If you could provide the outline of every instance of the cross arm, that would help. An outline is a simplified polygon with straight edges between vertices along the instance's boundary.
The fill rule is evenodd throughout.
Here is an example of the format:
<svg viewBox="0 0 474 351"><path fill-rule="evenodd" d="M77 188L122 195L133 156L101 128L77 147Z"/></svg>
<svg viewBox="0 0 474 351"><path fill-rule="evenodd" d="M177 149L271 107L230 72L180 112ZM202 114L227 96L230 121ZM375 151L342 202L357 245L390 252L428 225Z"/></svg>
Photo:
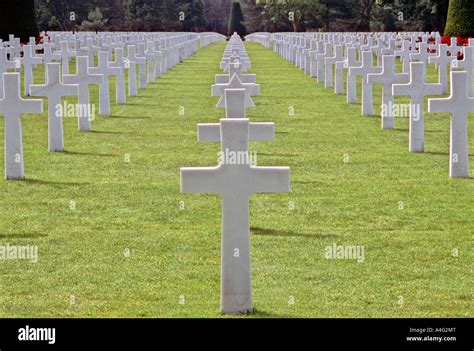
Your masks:
<svg viewBox="0 0 474 351"><path fill-rule="evenodd" d="M66 84L77 84L78 82L77 75L73 74L67 74L63 75L63 82Z"/></svg>
<svg viewBox="0 0 474 351"><path fill-rule="evenodd" d="M185 167L180 169L180 189L181 193L209 193L220 194L219 187L218 188L219 171L218 173L219 166L215 167L203 167L191 168Z"/></svg>
<svg viewBox="0 0 474 351"><path fill-rule="evenodd" d="M241 74L240 78L242 82L243 83L252 84L256 84L256 75L254 74ZM230 75L228 74L217 74L215 77L215 84L228 84L230 80Z"/></svg>
<svg viewBox="0 0 474 351"><path fill-rule="evenodd" d="M380 83L382 78L383 77L379 74L368 74L366 80L367 78L367 83Z"/></svg>
<svg viewBox="0 0 474 351"><path fill-rule="evenodd" d="M49 93L46 91L44 90L48 87L45 85L35 84L31 84L29 88L29 92L30 96L43 96L48 97Z"/></svg>
<svg viewBox="0 0 474 351"><path fill-rule="evenodd" d="M425 95L441 95L442 93L443 88L441 83L430 83L425 85Z"/></svg>
<svg viewBox="0 0 474 351"><path fill-rule="evenodd" d="M432 99L428 99L428 111L431 112L451 112L447 110L447 105L451 105L448 103L453 99L449 98L434 98Z"/></svg>
<svg viewBox="0 0 474 351"><path fill-rule="evenodd" d="M270 122L254 123L250 122L249 125L249 141L270 141L274 140L275 132L275 128L274 123ZM220 123L210 123L208 124L198 124L198 142L217 142L221 141L220 127Z"/></svg>
<svg viewBox="0 0 474 351"><path fill-rule="evenodd" d="M290 192L290 167L251 167L250 169L252 174L252 181L247 182L250 189L250 193L262 193L285 192Z"/></svg>
<svg viewBox="0 0 474 351"><path fill-rule="evenodd" d="M42 113L43 111L43 100L41 99L21 99L22 101L21 114L36 113Z"/></svg>
<svg viewBox="0 0 474 351"><path fill-rule="evenodd" d="M392 87L392 94L395 95L407 96L411 96L417 93L417 89L410 84L393 84Z"/></svg>
<svg viewBox="0 0 474 351"><path fill-rule="evenodd" d="M246 108L250 108L255 107L255 103L247 92L245 94L245 106ZM216 105L217 108L226 108L226 101L225 94L222 94Z"/></svg>
<svg viewBox="0 0 474 351"><path fill-rule="evenodd" d="M227 84L216 84L211 86L211 96L213 96L214 97L223 95L223 92Z"/></svg>

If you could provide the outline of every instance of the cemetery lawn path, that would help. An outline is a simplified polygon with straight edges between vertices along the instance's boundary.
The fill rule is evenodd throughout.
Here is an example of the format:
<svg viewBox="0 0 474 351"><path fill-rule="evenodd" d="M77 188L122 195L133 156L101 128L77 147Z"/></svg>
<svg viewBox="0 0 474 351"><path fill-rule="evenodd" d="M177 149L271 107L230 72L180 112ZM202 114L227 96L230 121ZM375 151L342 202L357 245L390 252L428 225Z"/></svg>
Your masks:
<svg viewBox="0 0 474 351"><path fill-rule="evenodd" d="M339 97L269 50L251 42L246 44L263 95L255 98L257 107L247 111L251 121L276 122L276 142L251 143L251 150L257 152L259 166L291 166L291 192L287 194L259 194L252 197L250 206L254 303L257 317L473 317L474 156L474 128L470 129L471 179L448 180L449 118L446 114L426 114L426 154L408 154L408 119L396 119L396 129L381 131L379 117L360 117L360 103L348 106L343 95ZM220 145L196 142L196 123L217 121L223 114L209 94L225 44L219 43L203 49L174 68L122 106L112 103L112 117L96 117L91 133L78 133L76 119L64 118L66 153L47 153L47 114L22 117L26 181L0 181L0 245L38 245L38 263L23 260L0 260L0 317L219 317L220 241L220 199L213 195L179 194L179 167L215 166ZM363 245L363 263L352 259L325 259L325 250L334 245ZM44 70L40 65L35 72L35 83L41 83ZM374 89L374 104L380 104L380 87ZM97 103L98 91L91 88L92 101ZM115 102L115 90L111 89L111 101ZM429 79L436 78L431 66ZM397 97L395 102L408 102Z"/></svg>

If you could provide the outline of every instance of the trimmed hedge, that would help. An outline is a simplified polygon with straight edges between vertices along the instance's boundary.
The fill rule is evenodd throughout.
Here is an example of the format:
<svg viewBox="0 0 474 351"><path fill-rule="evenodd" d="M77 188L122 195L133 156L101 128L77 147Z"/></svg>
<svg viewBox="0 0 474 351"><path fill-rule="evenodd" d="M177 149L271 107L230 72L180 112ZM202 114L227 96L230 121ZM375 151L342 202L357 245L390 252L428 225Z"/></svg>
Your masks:
<svg viewBox="0 0 474 351"><path fill-rule="evenodd" d="M474 36L474 0L450 0L449 5L446 25L444 35L465 37Z"/></svg>
<svg viewBox="0 0 474 351"><path fill-rule="evenodd" d="M240 2L233 2L231 8L228 27L228 36L230 36L235 32L237 32L243 38L246 34L246 27L240 22L244 22L244 17L242 11Z"/></svg>

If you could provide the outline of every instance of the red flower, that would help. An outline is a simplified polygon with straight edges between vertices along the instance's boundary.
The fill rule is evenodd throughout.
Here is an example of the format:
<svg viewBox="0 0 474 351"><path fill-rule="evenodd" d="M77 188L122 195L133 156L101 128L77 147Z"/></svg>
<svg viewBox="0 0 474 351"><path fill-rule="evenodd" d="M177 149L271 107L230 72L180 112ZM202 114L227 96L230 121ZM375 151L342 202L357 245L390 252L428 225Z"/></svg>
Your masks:
<svg viewBox="0 0 474 351"><path fill-rule="evenodd" d="M441 43L444 44L451 45L451 37L446 35L446 36L441 37Z"/></svg>
<svg viewBox="0 0 474 351"><path fill-rule="evenodd" d="M456 41L459 46L463 46L465 41L464 38L463 38L459 36L457 36Z"/></svg>
<svg viewBox="0 0 474 351"><path fill-rule="evenodd" d="M469 44L469 39L473 38L472 37L468 37L464 38L460 36L457 36L456 39L456 44L459 46L468 46ZM441 38L441 43L444 44L451 45L451 37L447 35L442 37Z"/></svg>

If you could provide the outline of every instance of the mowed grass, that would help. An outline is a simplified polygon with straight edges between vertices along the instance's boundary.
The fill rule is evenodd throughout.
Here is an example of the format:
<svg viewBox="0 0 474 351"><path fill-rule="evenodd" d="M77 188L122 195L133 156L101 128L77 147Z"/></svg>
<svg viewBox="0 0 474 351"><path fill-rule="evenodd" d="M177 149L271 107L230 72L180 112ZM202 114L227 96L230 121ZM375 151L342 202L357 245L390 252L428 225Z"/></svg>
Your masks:
<svg viewBox="0 0 474 351"><path fill-rule="evenodd" d="M250 198L254 315L260 317L473 317L473 290L474 179L448 180L449 116L445 114L426 114L426 153L408 153L408 119L396 118L396 130L380 130L380 117L360 117L360 104L347 105L344 96L337 96L270 51L254 43L246 43L262 94L255 98L257 108L247 110L250 120L276 123L276 141L251 143L261 166L291 166L291 192L287 194L258 194ZM220 199L214 195L183 194L179 193L179 168L183 166L215 166L220 145L196 143L196 123L217 121L225 112L214 107L217 100L209 95L225 43L220 43L201 50L122 105L112 104L112 117L95 117L92 133L77 132L77 120L65 118L65 153L47 153L47 115L23 117L26 181L0 181L0 245L38 245L39 262L0 261L0 316L5 317L219 317L220 265ZM364 245L365 261L325 259L325 247L333 245ZM374 88L375 105L380 104L380 87ZM42 81L43 67L35 71L35 82ZM472 156L474 133L471 127L469 148ZM93 102L97 102L97 87L90 90ZM436 74L430 66L430 81Z"/></svg>

